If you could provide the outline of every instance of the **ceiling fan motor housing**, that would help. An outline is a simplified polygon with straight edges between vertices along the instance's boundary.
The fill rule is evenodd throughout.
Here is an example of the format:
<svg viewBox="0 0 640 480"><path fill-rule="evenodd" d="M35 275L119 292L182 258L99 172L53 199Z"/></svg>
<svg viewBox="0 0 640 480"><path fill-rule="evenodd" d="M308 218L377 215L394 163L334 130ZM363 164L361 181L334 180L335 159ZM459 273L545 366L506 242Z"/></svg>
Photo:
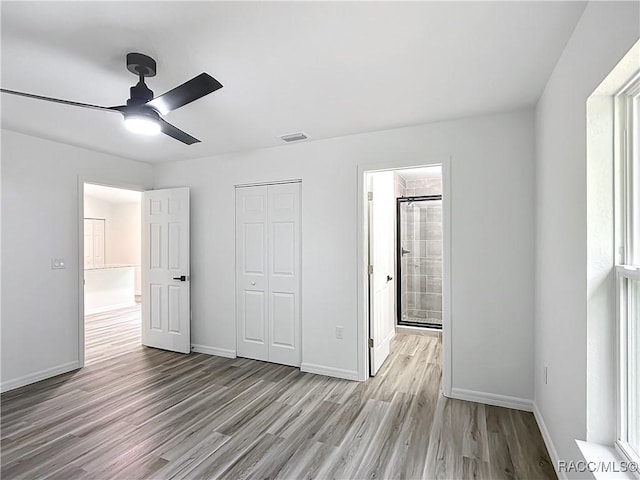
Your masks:
<svg viewBox="0 0 640 480"><path fill-rule="evenodd" d="M130 87L130 99L127 100L127 106L143 105L154 98L153 93L145 84L142 77L141 80L134 86Z"/></svg>

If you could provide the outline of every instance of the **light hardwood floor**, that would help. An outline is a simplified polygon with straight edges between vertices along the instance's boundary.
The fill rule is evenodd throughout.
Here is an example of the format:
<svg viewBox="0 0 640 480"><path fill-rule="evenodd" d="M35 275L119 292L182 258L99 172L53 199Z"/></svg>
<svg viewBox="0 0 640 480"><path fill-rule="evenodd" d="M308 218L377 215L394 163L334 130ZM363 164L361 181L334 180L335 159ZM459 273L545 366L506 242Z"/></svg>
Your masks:
<svg viewBox="0 0 640 480"><path fill-rule="evenodd" d="M90 365L97 362L139 349L141 344L141 315L140 304L127 308L85 316L85 365Z"/></svg>
<svg viewBox="0 0 640 480"><path fill-rule="evenodd" d="M342 478L346 479L429 478L455 479L468 478L556 478L533 416L529 413L449 399L440 395L440 341L438 336L397 335L391 355L376 378L360 383L303 373L294 368L245 359L228 359L200 354L183 355L142 347L123 338L116 329L111 340L105 314L88 329L88 367L2 394L1 473L3 479L56 478L60 479L271 478ZM134 311L123 311L123 323L133 323ZM111 352L100 352L99 344ZM102 339L91 338L92 331Z"/></svg>

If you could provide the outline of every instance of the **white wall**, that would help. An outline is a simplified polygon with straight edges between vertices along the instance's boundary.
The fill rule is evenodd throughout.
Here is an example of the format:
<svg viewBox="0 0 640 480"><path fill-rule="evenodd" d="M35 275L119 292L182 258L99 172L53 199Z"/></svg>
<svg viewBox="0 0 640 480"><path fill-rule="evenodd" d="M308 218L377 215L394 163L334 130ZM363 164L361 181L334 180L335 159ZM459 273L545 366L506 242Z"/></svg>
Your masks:
<svg viewBox="0 0 640 480"><path fill-rule="evenodd" d="M534 144L533 111L510 113L410 127L161 165L154 167L154 188L191 186L192 230L192 343L235 351L234 266L234 184L302 178L303 318L303 362L355 372L357 368L357 251L357 164L376 162L392 157L405 159L408 165L450 155L452 160L453 387L526 399L533 399L533 358ZM344 325L344 340L335 339L335 325Z"/></svg>
<svg viewBox="0 0 640 480"><path fill-rule="evenodd" d="M110 264L119 263L114 260L113 244L112 239L116 237L113 219L113 204L104 200L84 195L84 218L105 219L104 244L104 264Z"/></svg>
<svg viewBox="0 0 640 480"><path fill-rule="evenodd" d="M84 218L95 218L99 219L112 220L114 204L101 199L85 195L84 200Z"/></svg>
<svg viewBox="0 0 640 480"><path fill-rule="evenodd" d="M141 296L141 202L133 203L118 203L113 205L113 223L115 231L108 241L111 243L113 263L135 265L135 278L134 282L136 294Z"/></svg>
<svg viewBox="0 0 640 480"><path fill-rule="evenodd" d="M111 202L85 195L84 216L88 218L100 218L105 219L105 255L107 264L120 264L135 265L135 279L134 283L136 295L141 295L141 202L125 203Z"/></svg>
<svg viewBox="0 0 640 480"><path fill-rule="evenodd" d="M74 367L78 360L78 305L79 297L78 218L79 214L78 191L78 175L90 180L151 187L152 169L149 165L8 131L2 129L2 273L1 380L3 389ZM65 258L66 270L51 270L50 264L52 258Z"/></svg>
<svg viewBox="0 0 640 480"><path fill-rule="evenodd" d="M536 112L536 272L535 335L535 402L560 460L576 460L581 458L573 439L586 439L587 365L587 223L586 103L589 96L640 36L640 11L638 2L597 2L589 3L551 77L538 104ZM548 366L548 385L544 381L544 365Z"/></svg>

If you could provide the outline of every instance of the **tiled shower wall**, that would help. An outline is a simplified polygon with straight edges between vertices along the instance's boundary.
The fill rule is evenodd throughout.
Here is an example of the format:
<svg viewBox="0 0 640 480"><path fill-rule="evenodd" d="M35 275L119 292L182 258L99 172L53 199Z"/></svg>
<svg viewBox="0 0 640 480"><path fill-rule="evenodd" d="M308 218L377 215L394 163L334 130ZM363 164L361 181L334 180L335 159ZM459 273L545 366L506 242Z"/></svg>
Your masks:
<svg viewBox="0 0 640 480"><path fill-rule="evenodd" d="M410 322L442 324L442 200L416 202L409 206L406 202L401 204L401 246L411 252L401 258L402 275L401 280L401 320ZM412 179L405 182L404 196L440 195L442 191L441 177L436 178Z"/></svg>

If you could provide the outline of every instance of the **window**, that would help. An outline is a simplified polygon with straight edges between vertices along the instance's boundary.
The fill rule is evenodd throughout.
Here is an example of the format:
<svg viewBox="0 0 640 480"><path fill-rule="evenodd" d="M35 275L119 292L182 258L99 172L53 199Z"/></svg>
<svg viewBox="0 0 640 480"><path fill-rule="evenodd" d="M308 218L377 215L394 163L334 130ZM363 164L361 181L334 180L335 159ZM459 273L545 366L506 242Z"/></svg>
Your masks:
<svg viewBox="0 0 640 480"><path fill-rule="evenodd" d="M618 429L617 446L630 461L640 461L640 77L637 77L616 96L617 141L616 172L616 232L617 256L616 260L618 343Z"/></svg>

